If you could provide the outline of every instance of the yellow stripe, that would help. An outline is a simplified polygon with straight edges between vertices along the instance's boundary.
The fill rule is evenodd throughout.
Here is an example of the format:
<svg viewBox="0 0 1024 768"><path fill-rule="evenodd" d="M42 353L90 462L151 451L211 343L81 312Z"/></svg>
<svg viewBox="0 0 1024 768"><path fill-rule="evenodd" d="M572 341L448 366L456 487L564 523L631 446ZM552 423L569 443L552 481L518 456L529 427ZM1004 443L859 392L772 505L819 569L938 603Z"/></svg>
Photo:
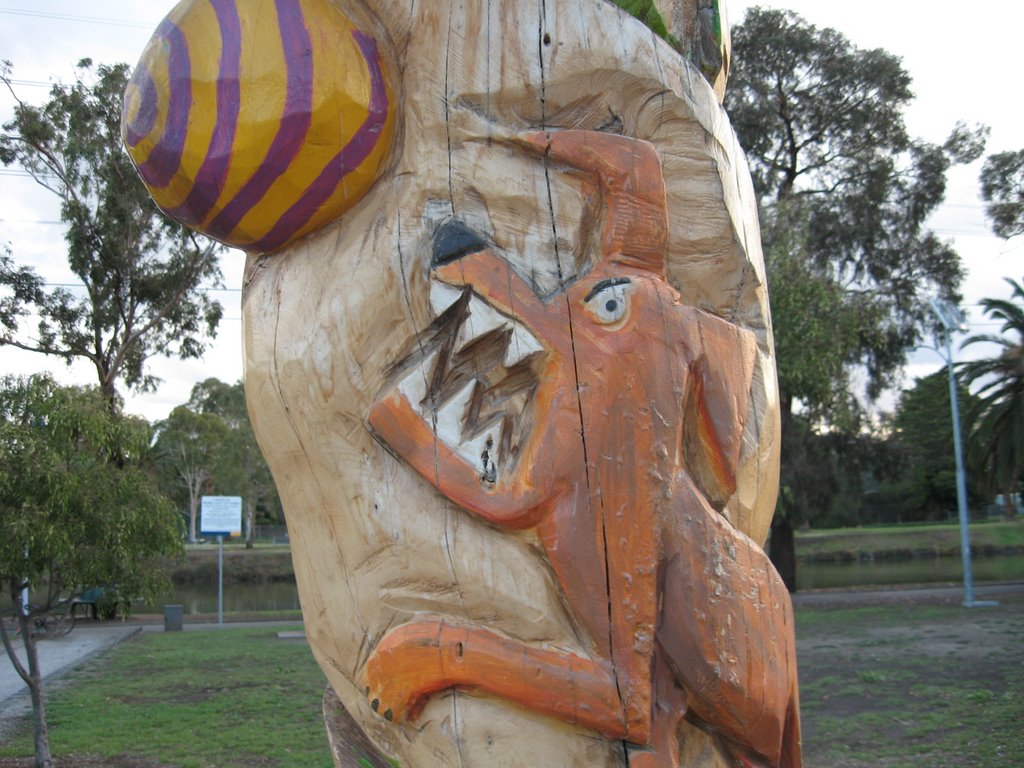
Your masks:
<svg viewBox="0 0 1024 768"><path fill-rule="evenodd" d="M226 240L235 245L243 246L263 238L304 194L336 155L348 144L367 119L372 86L369 68L353 35L355 27L332 0L299 0L312 47L313 83L311 124L297 155ZM200 230L207 228L259 170L279 130L287 94L287 70L274 0L248 0L238 9L241 28L240 107L230 161L224 185ZM181 3L168 19L177 24L189 43L192 102L181 165L165 189L149 190L161 208L173 209L185 201L205 160L217 123L217 86L222 54L221 33L211 4L204 2ZM390 148L394 123L393 94L387 84L389 71L384 72L390 112L383 130L367 159L345 176L325 203L291 239L295 239L335 219L362 197L374 182ZM157 116L152 131L130 150L136 164L144 163L166 130L169 92L167 41L153 39L143 54L139 65L149 67L157 93ZM130 121L137 116L142 94L131 86L126 94L126 113ZM271 166L283 158L269 158Z"/></svg>
<svg viewBox="0 0 1024 768"><path fill-rule="evenodd" d="M136 164L141 165L145 163L153 149L157 145L166 125L169 95L168 84L168 57L164 54L162 42L152 38L140 58L138 66L147 68L154 83L157 97L157 114L150 132L130 151ZM141 93L132 85L125 93L130 105L134 102L135 108L134 117L141 103Z"/></svg>
<svg viewBox="0 0 1024 768"><path fill-rule="evenodd" d="M177 23L188 43L190 61L192 98L185 144L178 172L173 176L165 188L152 191L159 204L166 208L173 208L183 203L191 191L192 183L205 159L217 120L217 81L220 67L221 41L216 15L211 5L203 3L194 5Z"/></svg>
<svg viewBox="0 0 1024 768"><path fill-rule="evenodd" d="M242 242L254 242L271 230L281 216L295 203L362 124L368 113L366 102L370 89L369 73L352 34L354 26L333 4L322 0L301 0L306 27L310 36L314 77L311 124L302 148L283 175L273 184L264 197L241 221L232 236Z"/></svg>
<svg viewBox="0 0 1024 768"><path fill-rule="evenodd" d="M238 192L259 167L278 130L286 98L286 66L274 0L262 0L245 3L239 10L242 35L240 73L240 109L231 161L224 188L205 224L209 223Z"/></svg>

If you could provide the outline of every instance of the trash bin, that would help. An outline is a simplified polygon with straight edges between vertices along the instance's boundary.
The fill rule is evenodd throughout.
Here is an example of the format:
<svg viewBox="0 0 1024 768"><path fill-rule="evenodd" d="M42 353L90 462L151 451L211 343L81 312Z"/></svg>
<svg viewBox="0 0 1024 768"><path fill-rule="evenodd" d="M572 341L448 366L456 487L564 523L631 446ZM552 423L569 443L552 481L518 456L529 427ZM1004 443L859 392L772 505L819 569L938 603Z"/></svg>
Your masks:
<svg viewBox="0 0 1024 768"><path fill-rule="evenodd" d="M183 605L164 605L164 617L165 631L182 631L183 627Z"/></svg>

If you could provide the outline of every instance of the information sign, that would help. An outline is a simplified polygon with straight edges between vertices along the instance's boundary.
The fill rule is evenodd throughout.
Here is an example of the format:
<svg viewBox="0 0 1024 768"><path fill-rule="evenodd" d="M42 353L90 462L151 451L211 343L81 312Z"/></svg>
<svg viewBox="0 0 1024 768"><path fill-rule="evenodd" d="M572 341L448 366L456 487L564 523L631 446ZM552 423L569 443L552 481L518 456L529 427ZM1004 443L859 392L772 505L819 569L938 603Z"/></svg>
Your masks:
<svg viewBox="0 0 1024 768"><path fill-rule="evenodd" d="M201 533L205 535L240 535L241 531L242 510L241 497L233 496L203 496L201 500Z"/></svg>

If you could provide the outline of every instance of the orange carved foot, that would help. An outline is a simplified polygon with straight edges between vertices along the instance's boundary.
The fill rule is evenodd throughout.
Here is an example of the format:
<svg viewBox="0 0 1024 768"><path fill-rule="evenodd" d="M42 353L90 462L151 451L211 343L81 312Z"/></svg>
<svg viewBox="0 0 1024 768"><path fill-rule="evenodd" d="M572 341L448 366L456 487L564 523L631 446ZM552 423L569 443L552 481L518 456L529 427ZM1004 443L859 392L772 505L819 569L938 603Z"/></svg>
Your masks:
<svg viewBox="0 0 1024 768"><path fill-rule="evenodd" d="M364 672L367 694L375 711L382 716L400 723L416 719L430 695L447 690L457 690L494 695L553 718L594 729L610 739L646 740L646 734L628 734L613 673L603 665L576 655L535 648L485 629L452 625L439 616L417 620L393 629L386 634L368 660Z"/></svg>

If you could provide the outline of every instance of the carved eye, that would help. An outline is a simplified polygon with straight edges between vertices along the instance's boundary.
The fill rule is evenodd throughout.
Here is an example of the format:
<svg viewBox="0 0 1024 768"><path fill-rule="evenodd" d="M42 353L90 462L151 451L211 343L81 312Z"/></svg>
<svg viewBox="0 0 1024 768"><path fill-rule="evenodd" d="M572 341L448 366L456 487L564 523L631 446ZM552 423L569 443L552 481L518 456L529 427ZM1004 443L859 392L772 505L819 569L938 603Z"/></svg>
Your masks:
<svg viewBox="0 0 1024 768"><path fill-rule="evenodd" d="M587 310L599 323L609 326L619 324L627 317L629 308L629 295L632 291L632 282L626 278L616 278L599 281L584 298L584 304Z"/></svg>

